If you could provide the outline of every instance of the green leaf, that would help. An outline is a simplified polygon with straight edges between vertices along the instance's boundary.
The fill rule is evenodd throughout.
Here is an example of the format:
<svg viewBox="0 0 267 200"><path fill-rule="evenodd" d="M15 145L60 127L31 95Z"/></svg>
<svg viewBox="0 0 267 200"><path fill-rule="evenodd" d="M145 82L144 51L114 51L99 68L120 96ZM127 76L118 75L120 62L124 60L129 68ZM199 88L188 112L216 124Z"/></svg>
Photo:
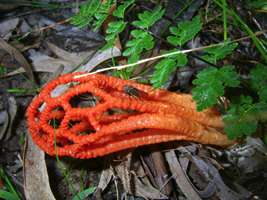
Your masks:
<svg viewBox="0 0 267 200"><path fill-rule="evenodd" d="M234 67L232 66L225 66L219 69L212 67L207 68L199 72L196 79L192 82L196 87L192 90L193 98L197 103L197 110L200 111L212 106L216 104L219 97L224 95L224 91L226 86L229 87L236 87L241 83L238 79L238 74L234 71Z"/></svg>
<svg viewBox="0 0 267 200"><path fill-rule="evenodd" d="M170 58L167 58L162 60L155 66L155 70L151 79L151 83L152 83L154 88L158 88L162 86L168 79L171 73L175 70L176 64L175 60Z"/></svg>
<svg viewBox="0 0 267 200"><path fill-rule="evenodd" d="M6 200L19 200L21 199L17 197L17 196L10 192L0 189L0 198Z"/></svg>
<svg viewBox="0 0 267 200"><path fill-rule="evenodd" d="M186 65L188 61L186 54L181 54L183 53L175 55L175 57L174 57L176 61L176 65L179 67L182 67Z"/></svg>
<svg viewBox="0 0 267 200"><path fill-rule="evenodd" d="M4 180L4 183L7 191L0 189L0 198L3 198L9 200L20 200L20 197L18 193L15 189L15 188L9 179L9 177L7 176L2 168L0 168L0 179Z"/></svg>
<svg viewBox="0 0 267 200"><path fill-rule="evenodd" d="M98 10L95 14L94 16L96 20L94 20L93 27L94 27L94 31L95 31L101 27L103 23L106 19L108 17L109 11L114 2L113 0L108 0L102 3L101 4Z"/></svg>
<svg viewBox="0 0 267 200"><path fill-rule="evenodd" d="M232 87L238 87L240 83L238 75L235 71L235 67L231 65L227 65L219 69L219 75L225 86Z"/></svg>
<svg viewBox="0 0 267 200"><path fill-rule="evenodd" d="M216 82L216 80L209 80L212 85L204 84L198 86L192 90L194 99L197 103L197 110L200 111L201 111L214 105L217 103L217 99L224 94L224 88L221 83L222 82ZM196 84L196 82L193 83Z"/></svg>
<svg viewBox="0 0 267 200"><path fill-rule="evenodd" d="M106 19L109 11L114 2L114 0L108 0L102 3L101 2L100 0L90 0L85 4L81 6L79 13L78 13L74 16L71 19L71 23L81 28L86 26L88 25L92 25L93 23L94 30L97 30L103 23Z"/></svg>
<svg viewBox="0 0 267 200"><path fill-rule="evenodd" d="M91 23L93 21L93 17L98 10L101 4L100 0L90 0L84 5L82 5L79 12L71 18L71 23L79 27L84 27Z"/></svg>
<svg viewBox="0 0 267 200"><path fill-rule="evenodd" d="M251 1L247 1L246 4L248 4L248 6L253 8L255 9L259 9L267 11L267 2L263 0L249 0Z"/></svg>
<svg viewBox="0 0 267 200"><path fill-rule="evenodd" d="M202 24L199 16L197 16L193 18L192 21L185 21L181 22L175 27L170 27L170 31L172 35L167 37L167 41L173 45L176 46L178 45L181 46L187 42L195 37L197 33L201 30Z"/></svg>
<svg viewBox="0 0 267 200"><path fill-rule="evenodd" d="M106 35L105 39L107 43L102 49L103 50L107 49L113 46L114 46L114 45L116 38L120 32L121 33L124 30L126 26L126 22L122 21L117 21L113 22L110 22L108 25L107 32L106 30L107 36Z"/></svg>
<svg viewBox="0 0 267 200"><path fill-rule="evenodd" d="M224 58L228 55L232 53L233 51L238 45L237 43L233 43L227 42L219 46L206 49L204 52L207 55L202 56L203 59L208 61L214 64L218 63L216 62Z"/></svg>
<svg viewBox="0 0 267 200"><path fill-rule="evenodd" d="M255 89L258 95L260 100L263 101L267 102L267 66L259 64L260 65L258 65L250 71L250 76L251 78L250 83L253 89Z"/></svg>
<svg viewBox="0 0 267 200"><path fill-rule="evenodd" d="M157 6L153 11L145 11L142 13L138 14L138 16L139 20L137 21L132 22L133 25L144 29L148 29L150 27L157 21L163 17L165 11L161 6Z"/></svg>
<svg viewBox="0 0 267 200"><path fill-rule="evenodd" d="M1 65L0 66L0 76L1 76L5 75L7 71L5 67Z"/></svg>
<svg viewBox="0 0 267 200"><path fill-rule="evenodd" d="M176 68L176 67L180 67L184 66L187 62L188 61L186 55L184 54L177 54L179 55L172 56L168 58L163 59L155 66L155 70L153 74L151 79L151 83L152 83L154 88L158 88L162 86L168 79L171 74L172 73L173 73Z"/></svg>
<svg viewBox="0 0 267 200"><path fill-rule="evenodd" d="M119 5L117 9L113 12L113 16L123 19L124 18L124 14L127 8L135 2L135 0L128 0L130 1L126 1L121 5Z"/></svg>
<svg viewBox="0 0 267 200"><path fill-rule="evenodd" d="M133 37L133 39L127 42L126 45L127 49L123 52L123 56L128 56L136 54L140 54L145 50L149 50L153 48L154 44L153 37L148 33L144 31L140 30L133 30L131 33L131 34Z"/></svg>
<svg viewBox="0 0 267 200"><path fill-rule="evenodd" d="M256 131L257 127L257 122L242 122L238 117L234 117L230 118L228 115L228 118L224 119L228 122L225 123L227 124L225 128L224 129L227 134L227 135L229 139L233 139L244 136L249 136Z"/></svg>
<svg viewBox="0 0 267 200"><path fill-rule="evenodd" d="M82 191L75 195L73 199L71 200L83 200L85 199L95 191L96 187L90 187Z"/></svg>
<svg viewBox="0 0 267 200"><path fill-rule="evenodd" d="M257 111L259 110L259 105L262 109L263 107L259 104L253 104L252 98L249 96L241 96L237 103L230 103L230 108L224 116L223 119L225 123L225 131L227 134L229 139L233 139L244 136L248 136L255 132L257 128L258 123L257 118L250 116L254 116Z"/></svg>

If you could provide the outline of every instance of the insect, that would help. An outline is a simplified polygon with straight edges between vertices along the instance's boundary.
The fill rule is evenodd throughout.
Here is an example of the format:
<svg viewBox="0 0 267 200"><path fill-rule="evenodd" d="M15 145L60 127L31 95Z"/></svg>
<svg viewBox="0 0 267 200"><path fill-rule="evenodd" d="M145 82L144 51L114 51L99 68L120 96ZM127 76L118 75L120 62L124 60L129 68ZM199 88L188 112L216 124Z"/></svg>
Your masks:
<svg viewBox="0 0 267 200"><path fill-rule="evenodd" d="M140 97L140 91L136 88L132 86L128 85L124 85L123 89L125 93L129 95L130 96L137 98Z"/></svg>

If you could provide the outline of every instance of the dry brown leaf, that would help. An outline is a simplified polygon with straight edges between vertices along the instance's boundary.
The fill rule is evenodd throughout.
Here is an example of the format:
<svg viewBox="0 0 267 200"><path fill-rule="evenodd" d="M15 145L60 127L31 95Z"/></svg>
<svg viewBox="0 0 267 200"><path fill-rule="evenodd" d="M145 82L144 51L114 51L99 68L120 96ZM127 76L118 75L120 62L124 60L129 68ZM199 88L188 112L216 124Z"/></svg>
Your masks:
<svg viewBox="0 0 267 200"><path fill-rule="evenodd" d="M72 64L77 65L79 64L89 56L93 54L94 52L94 50L85 51L81 52L70 52L66 51L63 49L55 45L50 42L47 42L47 45L52 52L59 58L63 60L68 61L70 63L74 63Z"/></svg>
<svg viewBox="0 0 267 200"><path fill-rule="evenodd" d="M106 168L108 169L103 170L101 174L100 179L98 184L97 189L98 190L104 191L105 190L112 179L113 177L113 173L111 168Z"/></svg>
<svg viewBox="0 0 267 200"><path fill-rule="evenodd" d="M132 162L140 162L139 160L137 161L132 159L132 153L130 153L122 159L125 159L121 161L119 165L114 166L114 174L119 177L122 182L122 184L126 193L142 197L146 199L167 199L167 196L161 193L159 189L158 189L153 186L152 185L147 176L144 176L145 172L141 164L139 163L138 165L138 169L132 169L133 167L133 163Z"/></svg>
<svg viewBox="0 0 267 200"><path fill-rule="evenodd" d="M20 52L21 51L19 51L7 43L4 39L0 38L0 48L7 52L12 56L14 57L17 62L21 65L30 79L31 81L35 82L35 81L31 65L28 62Z"/></svg>
<svg viewBox="0 0 267 200"><path fill-rule="evenodd" d="M37 146L32 141L31 137L28 137L27 144L27 149L25 153L24 164L24 189L25 195L27 200L35 200L39 199L44 200L55 200L55 198L50 188L49 182L46 165L44 157L45 157L44 152L39 150Z"/></svg>
<svg viewBox="0 0 267 200"><path fill-rule="evenodd" d="M7 129L8 129L8 125L10 120L9 121L9 116L7 111L5 110L3 111L1 111L0 114L0 126L1 124L0 131L0 141L5 137Z"/></svg>
<svg viewBox="0 0 267 200"><path fill-rule="evenodd" d="M80 67L77 71L84 72L88 72L92 71L95 67L104 62L112 58L113 58L117 57L121 55L121 51L116 47L114 47L103 51L99 51L94 55L92 59L91 59L84 65Z"/></svg>
<svg viewBox="0 0 267 200"><path fill-rule="evenodd" d="M5 140L7 140L11 137L12 133L13 124L17 111L17 104L15 99L12 95L10 98L9 96L8 103L9 108L8 106L9 123L5 138Z"/></svg>
<svg viewBox="0 0 267 200"><path fill-rule="evenodd" d="M184 172L181 165L180 164L174 151L175 150L172 150L165 153L166 159L169 165L171 171L174 176L175 181L183 193L188 199L201 200L200 196L198 194L193 188L190 182Z"/></svg>
<svg viewBox="0 0 267 200"><path fill-rule="evenodd" d="M1 119L0 124L3 124L1 129L0 130L0 140L6 141L7 140L11 137L12 133L13 124L17 111L17 104L15 98L12 96L11 95L8 99L8 110L6 111L1 112L1 118L5 118L3 119ZM4 122L1 122L2 121Z"/></svg>
<svg viewBox="0 0 267 200"><path fill-rule="evenodd" d="M63 74L66 73L71 72L75 66L79 66L83 61L84 57L88 57L93 53L90 51L88 52L82 52L79 54L66 52L65 55L66 60L62 60L64 59L50 57L46 55L42 54L37 54L31 57L33 61L33 71L38 72L47 72L54 73L59 67L63 65L64 67ZM112 58L113 57L117 57L121 55L121 54L120 50L115 47L112 49L108 49L104 51L99 51L93 55L93 56L86 64L74 71L78 71L89 72L91 71L97 66L103 62ZM13 71L3 76L4 77L12 76L26 71L22 68ZM62 56L62 52L59 54ZM74 58L72 59L69 58Z"/></svg>
<svg viewBox="0 0 267 200"><path fill-rule="evenodd" d="M50 57L46 55L42 54L37 54L32 58L33 60L33 64L32 62L33 68L33 70L36 72L48 72L53 73L58 70L58 69L60 66L64 66L64 69L69 71L71 70L74 63L70 63L67 61L61 59ZM12 76L18 74L25 72L26 71L22 68L20 68L18 69L13 71L3 76L4 77Z"/></svg>
<svg viewBox="0 0 267 200"><path fill-rule="evenodd" d="M19 18L12 18L14 19L9 19L1 22L0 25L1 29L0 30L0 37L6 40L7 40L12 36L12 32L17 26L19 22Z"/></svg>
<svg viewBox="0 0 267 200"><path fill-rule="evenodd" d="M166 168L166 163L164 158L161 152L159 151L153 151L151 148L151 153L147 156L143 156L142 161L143 165L146 170L146 174L150 175L150 179L153 184L158 188L162 191L161 192L167 196L171 196L170 195L172 191L172 186L171 182L168 181L169 177L168 176L168 171Z"/></svg>

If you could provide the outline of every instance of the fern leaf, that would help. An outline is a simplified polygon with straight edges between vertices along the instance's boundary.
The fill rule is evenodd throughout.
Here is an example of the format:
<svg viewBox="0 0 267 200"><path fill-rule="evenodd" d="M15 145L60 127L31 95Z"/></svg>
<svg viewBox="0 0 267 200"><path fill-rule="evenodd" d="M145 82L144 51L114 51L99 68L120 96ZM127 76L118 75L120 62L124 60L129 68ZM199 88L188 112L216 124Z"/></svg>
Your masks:
<svg viewBox="0 0 267 200"><path fill-rule="evenodd" d="M174 56L171 57L175 58L176 62L176 64L178 67L182 67L185 66L188 61L186 54L184 54L180 53L182 54L178 54Z"/></svg>
<svg viewBox="0 0 267 200"><path fill-rule="evenodd" d="M135 2L135 0L128 0L130 1L126 1L121 5L119 5L117 9L113 12L113 16L115 16L115 17L123 19L124 18L124 14L127 8Z"/></svg>
<svg viewBox="0 0 267 200"><path fill-rule="evenodd" d="M81 28L86 26L90 24L93 20L93 17L98 10L101 4L102 3L98 0L93 0L89 1L84 5L81 6L79 13L78 13L74 16L71 19L71 23Z"/></svg>
<svg viewBox="0 0 267 200"><path fill-rule="evenodd" d="M217 47L215 47L204 50L204 53L206 53L206 55L202 56L203 59L215 64L216 64L218 60L220 60L224 58L228 55L232 53L233 51L238 45L237 43L231 43L227 42Z"/></svg>
<svg viewBox="0 0 267 200"><path fill-rule="evenodd" d="M109 11L114 2L114 0L108 0L105 2L101 3L101 1L99 0L91 0L86 3L86 4L81 6L79 13L78 13L74 16L71 19L71 23L81 28L86 26L88 25L92 25L93 23L94 30L96 30L100 27L101 27L103 23L106 19Z"/></svg>
<svg viewBox="0 0 267 200"><path fill-rule="evenodd" d="M238 79L238 74L234 71L234 67L232 66L225 66L219 69L212 67L207 68L198 73L197 77L193 82L193 83L196 87L192 90L193 98L197 103L197 107L198 111L200 111L212 106L216 104L217 102L218 97L223 96L225 87L236 87L241 83Z"/></svg>
<svg viewBox="0 0 267 200"><path fill-rule="evenodd" d="M175 46L179 45L180 46L181 46L187 42L195 37L197 33L201 30L202 24L199 16L197 16L193 18L192 21L187 21L181 22L175 27L170 27L170 31L172 35L167 37L167 41Z"/></svg>
<svg viewBox="0 0 267 200"><path fill-rule="evenodd" d="M153 37L148 33L144 31L140 30L133 30L131 33L134 39L131 40L126 43L126 45L127 49L123 52L123 56L128 56L136 54L139 54L143 52L143 50L149 50L153 48L154 44Z"/></svg>
<svg viewBox="0 0 267 200"><path fill-rule="evenodd" d="M163 59L155 66L155 70L153 74L151 79L150 79L152 84L154 88L158 88L162 86L167 81L170 76L174 71L177 67L181 67L185 65L187 62L187 58L185 54L178 54L178 55Z"/></svg>
<svg viewBox="0 0 267 200"><path fill-rule="evenodd" d="M267 102L267 86L267 66L265 66L260 64L253 68L250 73L251 79L251 81L250 82L253 89L256 90L256 91L258 95L260 100L263 101Z"/></svg>
<svg viewBox="0 0 267 200"><path fill-rule="evenodd" d="M122 21L113 21L115 22L110 22L108 25L107 32L106 30L107 36L106 35L105 39L107 43L102 49L103 50L113 47L117 36L124 30L126 26L126 22Z"/></svg>
<svg viewBox="0 0 267 200"><path fill-rule="evenodd" d="M154 9L154 10L150 12L151 11L146 11L142 13L138 14L138 16L139 20L137 21L132 22L132 24L140 28L147 29L150 27L164 15L165 10L160 6L159 6Z"/></svg>
<svg viewBox="0 0 267 200"><path fill-rule="evenodd" d="M155 71L151 79L151 83L152 83L154 88L158 88L162 86L168 79L170 74L175 70L176 64L175 60L170 58L168 58L161 60L155 67Z"/></svg>
<svg viewBox="0 0 267 200"><path fill-rule="evenodd" d="M96 20L94 20L93 27L94 27L94 31L95 31L101 27L103 23L106 19L108 17L109 11L114 2L114 0L108 0L105 2L101 3L99 8L97 12L96 12L94 16Z"/></svg>
<svg viewBox="0 0 267 200"><path fill-rule="evenodd" d="M256 118L251 118L250 116L254 115L257 110L257 107L262 105L258 104L253 104L252 98L249 96L241 96L238 102L230 104L230 108L224 116L223 119L226 125L225 127L225 131L230 139L233 139L244 136L248 136L255 132L257 128L258 122Z"/></svg>

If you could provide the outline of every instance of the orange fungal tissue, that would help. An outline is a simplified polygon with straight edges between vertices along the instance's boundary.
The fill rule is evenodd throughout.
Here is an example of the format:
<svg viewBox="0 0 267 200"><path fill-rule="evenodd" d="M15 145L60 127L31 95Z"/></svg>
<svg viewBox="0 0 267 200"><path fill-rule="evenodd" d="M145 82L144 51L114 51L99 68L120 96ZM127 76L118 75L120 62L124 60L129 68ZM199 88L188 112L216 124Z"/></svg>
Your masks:
<svg viewBox="0 0 267 200"><path fill-rule="evenodd" d="M29 132L33 140L42 150L51 155L67 156L75 158L92 158L140 146L165 142L179 140L184 140L221 146L227 146L233 144L226 136L223 131L224 124L220 115L215 109L208 109L201 112L197 112L195 103L190 94L180 94L174 93L161 89L155 89L147 85L137 83L133 81L123 80L102 74L95 74L77 78L82 73L72 73L61 76L47 84L41 91L39 95L34 98L27 110L27 119ZM61 93L55 96L54 93L61 86Z"/></svg>

